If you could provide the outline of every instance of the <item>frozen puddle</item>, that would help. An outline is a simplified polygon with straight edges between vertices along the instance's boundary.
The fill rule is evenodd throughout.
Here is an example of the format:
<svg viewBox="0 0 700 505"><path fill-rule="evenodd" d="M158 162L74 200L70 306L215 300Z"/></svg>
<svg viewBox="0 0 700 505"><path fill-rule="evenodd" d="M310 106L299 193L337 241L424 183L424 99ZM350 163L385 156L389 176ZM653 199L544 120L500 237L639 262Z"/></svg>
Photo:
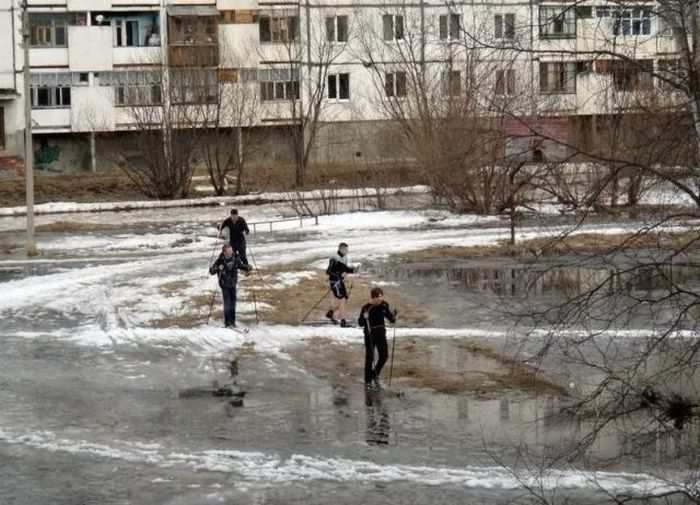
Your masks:
<svg viewBox="0 0 700 505"><path fill-rule="evenodd" d="M119 440L112 446L87 441L61 438L54 433L45 431L25 433L11 432L0 429L0 442L54 452L62 452L77 455L153 465L163 468L186 468L207 472L233 473L247 482L285 483L314 480L336 482L372 482L385 483L402 481L430 486L454 485L466 488L516 490L526 486L536 486L544 490L603 490L616 493L643 494L668 492L678 488L670 481L663 481L645 474L602 472L590 472L573 469L548 471L537 475L530 475L506 468L469 466L462 468L382 464L365 461L337 458L325 458L309 455L295 454L285 458L275 454L260 452L228 450L207 450L189 453L173 452L156 444L144 444Z"/></svg>

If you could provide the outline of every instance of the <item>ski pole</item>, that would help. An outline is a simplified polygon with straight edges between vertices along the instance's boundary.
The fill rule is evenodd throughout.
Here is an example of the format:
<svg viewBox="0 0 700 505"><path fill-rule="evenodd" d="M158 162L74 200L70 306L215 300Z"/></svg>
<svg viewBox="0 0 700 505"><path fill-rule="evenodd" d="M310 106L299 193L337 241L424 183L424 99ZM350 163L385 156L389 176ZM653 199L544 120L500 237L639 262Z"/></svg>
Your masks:
<svg viewBox="0 0 700 505"><path fill-rule="evenodd" d="M254 303L254 307L256 320L256 325L259 324L259 318L257 304L255 291L253 290L251 290Z"/></svg>
<svg viewBox="0 0 700 505"><path fill-rule="evenodd" d="M206 324L208 325L210 321L210 318L212 313L214 300L215 300L216 293L216 289L214 289L212 295L209 306L209 310Z"/></svg>
<svg viewBox="0 0 700 505"><path fill-rule="evenodd" d="M319 300L314 305L306 314L301 320L302 323L305 322L308 317L323 301L328 295L331 292L330 287Z"/></svg>
<svg viewBox="0 0 700 505"><path fill-rule="evenodd" d="M389 376L388 385L391 386L392 377L393 373L394 355L395 353L396 335L396 324L394 324L393 327L392 348L390 363L390 369Z"/></svg>
<svg viewBox="0 0 700 505"><path fill-rule="evenodd" d="M212 296L209 305L209 310L206 324L208 325L210 320L211 314L213 309L213 305L216 294L216 288L212 291ZM211 269L212 262L216 252L217 247L220 245L216 240L210 256L209 265ZM217 239L219 238L217 234Z"/></svg>

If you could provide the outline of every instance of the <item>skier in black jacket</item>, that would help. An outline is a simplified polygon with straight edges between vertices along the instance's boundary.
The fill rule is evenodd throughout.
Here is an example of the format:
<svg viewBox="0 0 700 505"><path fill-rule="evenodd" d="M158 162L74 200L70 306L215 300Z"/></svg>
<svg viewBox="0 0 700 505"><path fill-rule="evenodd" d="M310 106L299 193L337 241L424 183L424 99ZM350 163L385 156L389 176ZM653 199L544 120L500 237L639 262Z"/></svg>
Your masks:
<svg viewBox="0 0 700 505"><path fill-rule="evenodd" d="M209 269L211 275L218 274L219 285L222 291L224 308L224 321L226 327L236 327L236 291L238 276L238 270L250 271L251 267L243 263L230 244L223 245L222 253Z"/></svg>
<svg viewBox="0 0 700 505"><path fill-rule="evenodd" d="M230 216L223 221L219 227L219 237L221 237L224 228L228 229L229 242L232 246L243 264L248 265L246 246L246 237L249 233L249 229L245 219L238 215L238 210L233 208L230 212Z"/></svg>
<svg viewBox="0 0 700 505"><path fill-rule="evenodd" d="M392 312L388 304L384 299L384 294L382 288L373 288L370 293L371 297L370 302L362 307L358 321L358 325L362 327L364 331L365 351L365 383L368 387L373 383L379 388L379 375L388 358L388 346L386 336L385 320L389 320L392 324L396 322L397 310ZM375 348L378 354L376 364L374 366Z"/></svg>
<svg viewBox="0 0 700 505"><path fill-rule="evenodd" d="M340 321L341 327L346 327L346 306L349 295L344 282L345 275L355 273L357 269L349 266L347 255L349 247L347 243L339 243L337 254L330 258L326 272L329 278L329 288L333 295L330 308L326 314L326 317L336 324Z"/></svg>

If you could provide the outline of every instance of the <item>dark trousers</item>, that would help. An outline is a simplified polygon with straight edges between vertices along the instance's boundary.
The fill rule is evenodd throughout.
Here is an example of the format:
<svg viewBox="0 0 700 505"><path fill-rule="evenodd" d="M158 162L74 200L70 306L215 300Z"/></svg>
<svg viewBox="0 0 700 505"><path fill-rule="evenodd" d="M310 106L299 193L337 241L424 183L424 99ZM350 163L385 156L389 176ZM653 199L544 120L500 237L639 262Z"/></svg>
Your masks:
<svg viewBox="0 0 700 505"><path fill-rule="evenodd" d="M232 240L230 243L235 252L238 254L241 261L244 265L248 265L247 254L246 255L247 246L245 240Z"/></svg>
<svg viewBox="0 0 700 505"><path fill-rule="evenodd" d="M221 287L222 291L224 307L224 321L226 326L235 325L236 313L236 287Z"/></svg>
<svg viewBox="0 0 700 505"><path fill-rule="evenodd" d="M379 376L388 359L388 346L386 338L386 329L382 327L372 329L369 335L365 331L365 383L369 383L375 378ZM374 366L375 348L378 355L376 364Z"/></svg>

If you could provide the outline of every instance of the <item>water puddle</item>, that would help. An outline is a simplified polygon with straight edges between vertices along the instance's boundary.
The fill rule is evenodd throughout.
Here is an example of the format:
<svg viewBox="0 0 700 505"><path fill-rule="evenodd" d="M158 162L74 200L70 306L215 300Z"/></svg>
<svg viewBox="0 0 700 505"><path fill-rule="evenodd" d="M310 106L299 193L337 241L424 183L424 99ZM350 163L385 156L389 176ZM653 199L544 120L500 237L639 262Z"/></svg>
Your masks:
<svg viewBox="0 0 700 505"><path fill-rule="evenodd" d="M467 260L440 258L429 261L392 261L372 266L371 273L374 278L388 285L386 298L390 299L392 289L400 290L402 296L426 310L432 316L427 319L430 325L451 327L474 326L485 328L503 328L521 322L521 315L529 309L549 307L554 302L560 303L595 288L600 294L617 295L633 298L658 295L675 286L700 287L700 265L688 264L650 266L630 272L624 263L580 266L576 264L519 263L507 258ZM645 324L644 315L639 315L638 324Z"/></svg>

